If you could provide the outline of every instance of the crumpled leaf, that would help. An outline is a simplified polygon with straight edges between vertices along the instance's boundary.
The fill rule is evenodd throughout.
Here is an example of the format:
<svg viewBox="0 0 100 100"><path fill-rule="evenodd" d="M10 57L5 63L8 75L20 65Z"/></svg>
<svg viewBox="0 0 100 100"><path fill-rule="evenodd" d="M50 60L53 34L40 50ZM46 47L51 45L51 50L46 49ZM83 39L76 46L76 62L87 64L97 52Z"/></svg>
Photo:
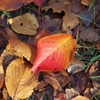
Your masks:
<svg viewBox="0 0 100 100"><path fill-rule="evenodd" d="M1 1L0 2L0 10L5 10L10 11L15 10L19 8L24 5L26 5L34 0L3 0Z"/></svg>
<svg viewBox="0 0 100 100"><path fill-rule="evenodd" d="M15 38L11 38L8 40L11 45L14 49L14 50L18 52L20 58L21 57L25 57L26 59L32 63L33 63L33 62L35 59L36 54L36 50L33 46L28 44L28 43L22 41Z"/></svg>
<svg viewBox="0 0 100 100"><path fill-rule="evenodd" d="M37 29L39 25L38 26L38 22L34 15L29 13L26 13L20 16L18 16L14 18L8 19L8 21L14 31L20 34L29 35L35 35L37 33Z"/></svg>
<svg viewBox="0 0 100 100"><path fill-rule="evenodd" d="M71 99L72 100L91 100L86 97L84 96L79 96L81 95L77 96Z"/></svg>
<svg viewBox="0 0 100 100"><path fill-rule="evenodd" d="M21 59L19 58L20 59L13 60L9 65L7 68L5 80L5 85L6 83L7 90L9 94L12 98L13 100L18 99L24 99L31 95L32 94L33 90L38 84L38 74L34 75L31 73L30 65L26 63Z"/></svg>
<svg viewBox="0 0 100 100"><path fill-rule="evenodd" d="M68 67L71 62L73 58L76 47L76 43L75 39L73 39L71 34L56 34L48 36L47 36L43 38L40 39L37 44L37 53L36 58L35 60L32 68L33 74L35 74L41 71L48 72L53 72L51 71L57 72L61 71L67 67Z"/></svg>
<svg viewBox="0 0 100 100"><path fill-rule="evenodd" d="M79 20L76 16L75 17L69 9L66 9L65 14L65 16L63 18L62 29L63 31L67 31L72 29L78 25L79 24Z"/></svg>
<svg viewBox="0 0 100 100"><path fill-rule="evenodd" d="M48 84L52 85L54 89L54 95L56 95L57 90L61 91L62 89L60 84L56 78L54 74L55 73L44 73L43 77L45 82Z"/></svg>

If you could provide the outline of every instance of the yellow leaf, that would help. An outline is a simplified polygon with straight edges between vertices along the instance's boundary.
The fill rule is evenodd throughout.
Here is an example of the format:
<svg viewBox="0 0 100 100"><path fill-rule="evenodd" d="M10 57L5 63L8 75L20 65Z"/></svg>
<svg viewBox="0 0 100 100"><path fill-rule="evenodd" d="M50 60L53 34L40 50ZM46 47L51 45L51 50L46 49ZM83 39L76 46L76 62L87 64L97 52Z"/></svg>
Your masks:
<svg viewBox="0 0 100 100"><path fill-rule="evenodd" d="M38 74L34 75L31 73L30 65L26 63L21 59L19 58L20 59L13 60L9 65L7 68L5 82L7 89L7 90L9 94L12 98L14 100L19 98L20 99L24 99L31 95L33 91L33 90L38 84Z"/></svg>

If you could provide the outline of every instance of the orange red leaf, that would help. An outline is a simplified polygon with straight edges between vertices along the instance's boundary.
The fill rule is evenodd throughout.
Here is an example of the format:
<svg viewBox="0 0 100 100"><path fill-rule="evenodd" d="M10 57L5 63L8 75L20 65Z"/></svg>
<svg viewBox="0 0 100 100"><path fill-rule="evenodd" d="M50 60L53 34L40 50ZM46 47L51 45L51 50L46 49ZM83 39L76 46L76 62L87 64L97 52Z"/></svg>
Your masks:
<svg viewBox="0 0 100 100"><path fill-rule="evenodd" d="M33 64L32 70L34 74L35 74L41 71L48 72L50 72L55 71L53 72L58 72L66 68L67 67L68 67L71 62L74 55L74 54L76 47L76 43L75 39L73 39L71 34L56 34L48 36L47 36L43 38L40 39L37 44L37 53L36 58Z"/></svg>

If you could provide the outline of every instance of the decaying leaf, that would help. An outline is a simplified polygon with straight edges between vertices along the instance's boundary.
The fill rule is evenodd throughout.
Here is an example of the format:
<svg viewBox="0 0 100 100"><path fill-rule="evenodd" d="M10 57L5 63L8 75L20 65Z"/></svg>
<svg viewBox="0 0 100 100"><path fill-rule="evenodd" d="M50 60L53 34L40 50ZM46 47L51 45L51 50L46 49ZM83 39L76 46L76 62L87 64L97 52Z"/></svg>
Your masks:
<svg viewBox="0 0 100 100"><path fill-rule="evenodd" d="M79 24L79 20L76 16L75 17L69 9L66 9L65 12L65 16L63 18L62 29L63 31L67 31L74 28L75 27Z"/></svg>
<svg viewBox="0 0 100 100"><path fill-rule="evenodd" d="M8 21L14 31L20 34L29 35L35 35L37 33L38 23L38 22L34 15L29 13L25 13L24 15L18 16L14 18L8 19Z"/></svg>
<svg viewBox="0 0 100 100"><path fill-rule="evenodd" d="M80 30L80 34L79 35L82 40L88 42L92 43L96 42L100 40L100 36L97 34L96 33L93 28L89 27L81 27Z"/></svg>
<svg viewBox="0 0 100 100"><path fill-rule="evenodd" d="M30 61L32 64L35 59L36 51L36 50L33 46L28 44L28 43L22 41L15 38L11 38L8 40L11 45L14 49L16 51L17 51L20 57L24 57L29 61Z"/></svg>
<svg viewBox="0 0 100 100"><path fill-rule="evenodd" d="M72 60L74 55L74 53L76 49L76 44L77 46L75 39L73 39L71 34L66 34L66 33L64 34L56 34L44 37L39 40L37 44L37 55L32 68L33 74L35 74L42 71L47 72L53 72L51 71L57 72L61 71L67 67L68 67Z"/></svg>
<svg viewBox="0 0 100 100"><path fill-rule="evenodd" d="M78 95L80 96L75 96L77 97L70 99L73 100L91 100L87 98L88 97L82 96Z"/></svg>
<svg viewBox="0 0 100 100"><path fill-rule="evenodd" d="M24 5L26 5L34 0L3 0L1 1L0 2L0 10L5 10L10 11L15 10L19 8Z"/></svg>
<svg viewBox="0 0 100 100"><path fill-rule="evenodd" d="M54 74L55 73L44 73L43 78L44 76L44 81L48 84L52 85L55 91L57 90L61 91L62 89L60 84L56 78Z"/></svg>
<svg viewBox="0 0 100 100"><path fill-rule="evenodd" d="M20 98L20 99L24 99L29 96L30 96L33 91L33 90L38 84L38 74L34 75L31 73L30 65L26 63L21 59L19 58L20 59L13 60L9 65L7 68L5 80L5 85L6 83L7 90L9 94L14 100Z"/></svg>
<svg viewBox="0 0 100 100"><path fill-rule="evenodd" d="M71 77L66 70L64 70L58 73L54 73L55 76L57 81L58 81L62 88L64 88L69 82L70 84L71 78Z"/></svg>

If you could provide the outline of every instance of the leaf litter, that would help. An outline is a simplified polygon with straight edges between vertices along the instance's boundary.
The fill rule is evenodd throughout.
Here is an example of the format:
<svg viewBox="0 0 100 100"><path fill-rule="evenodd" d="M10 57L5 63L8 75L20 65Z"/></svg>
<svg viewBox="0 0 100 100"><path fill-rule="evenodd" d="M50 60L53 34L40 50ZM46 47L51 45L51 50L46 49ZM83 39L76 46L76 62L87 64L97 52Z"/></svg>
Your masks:
<svg viewBox="0 0 100 100"><path fill-rule="evenodd" d="M24 99L26 98L34 100L66 100L70 98L70 100L79 100L81 99L86 100L95 99L92 97L99 93L100 86L99 75L100 75L99 71L100 61L99 62L100 56L99 58L100 53L99 48L100 37L99 32L100 32L99 27L99 16L98 12L99 10L98 0L94 3L94 4L90 10L87 10L89 9L92 2L91 0L82 0L80 1L76 0L69 1L71 0L42 0L34 1L30 4L21 8L23 2L25 5L31 2L31 0L27 2L28 1L21 1L20 5L15 2L14 2L10 0L7 1L12 2L14 5L13 6L9 6L9 2L6 6L7 8L6 7L2 5L0 9L4 9L9 11L16 10L8 13L14 13L14 12L19 14L19 16L13 15L11 20L14 22L15 20L15 26L14 24L15 30L12 25L11 23L11 28L9 28L9 24L5 25L5 24L2 23L6 23L8 22L2 17L0 27L0 33L4 33L2 35L6 38L8 42L5 43L5 39L0 38L0 49L1 47L0 66L1 70L0 71L0 86L2 93L5 97L0 96L1 97L6 99L12 97L12 99ZM42 74L37 74L33 75L31 71L32 66L34 66L35 56L36 58L38 48L37 47L38 41L45 37L47 37L54 34L58 34L58 33L62 34L64 32L72 34L73 33L74 38L76 38L78 44L75 55L76 58L72 58L74 59L70 66L66 69L69 71L63 70L59 72L39 72ZM33 5L37 10L37 6L39 6L39 9L34 12L33 8L29 8L31 7L28 5ZM21 40L20 41L21 37L25 37L25 41ZM40 19L39 20L35 19L40 15ZM52 38L50 42L49 40L48 46L52 42ZM9 35L7 36L5 35L5 31ZM45 9L46 15L45 16L43 9L44 11ZM35 16L36 17L31 20L30 19ZM84 64L84 60L88 62L88 64L85 62ZM20 8L17 12L16 8L17 9ZM42 77L40 81L39 77ZM5 95L9 95L6 98ZM59 13L61 17L58 16ZM22 32L24 30L28 30L26 31ZM5 93L5 88L7 89ZM98 56L98 59L95 57ZM34 3L38 5L34 5L34 4ZM24 15L26 16L24 19ZM18 18L17 22L16 18ZM90 45L92 45L92 49L91 47ZM18 27L16 26L19 25ZM77 58L78 60L75 59Z"/></svg>

